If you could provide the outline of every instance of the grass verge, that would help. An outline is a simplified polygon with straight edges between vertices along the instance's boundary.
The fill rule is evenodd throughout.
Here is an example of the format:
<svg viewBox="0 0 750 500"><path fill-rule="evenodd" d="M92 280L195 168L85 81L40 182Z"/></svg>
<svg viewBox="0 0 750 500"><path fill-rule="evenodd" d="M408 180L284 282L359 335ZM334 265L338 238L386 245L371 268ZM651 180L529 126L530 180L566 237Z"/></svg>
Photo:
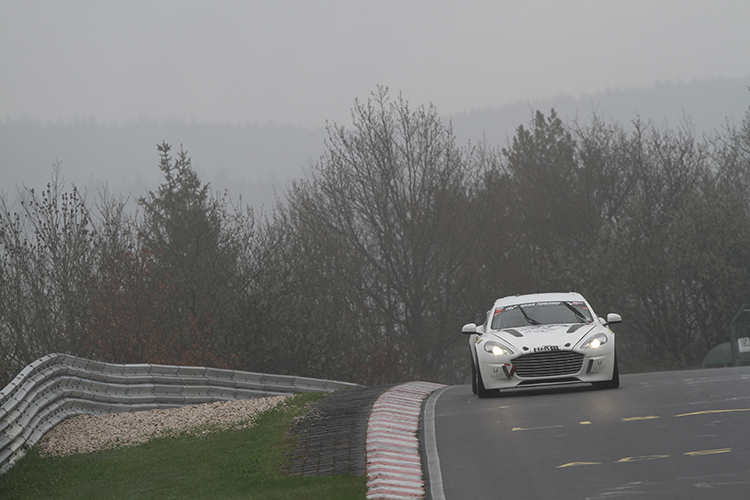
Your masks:
<svg viewBox="0 0 750 500"><path fill-rule="evenodd" d="M281 467L290 443L284 436L293 418L304 413L304 405L320 395L296 395L276 408L263 413L252 428L235 431L216 432L202 437L185 435L172 438L160 438L135 447L58 457L44 458L34 448L0 478L0 496L3 500L30 499L200 499L344 500L363 499L366 493L366 477L347 475L311 478L289 477L282 474Z"/></svg>

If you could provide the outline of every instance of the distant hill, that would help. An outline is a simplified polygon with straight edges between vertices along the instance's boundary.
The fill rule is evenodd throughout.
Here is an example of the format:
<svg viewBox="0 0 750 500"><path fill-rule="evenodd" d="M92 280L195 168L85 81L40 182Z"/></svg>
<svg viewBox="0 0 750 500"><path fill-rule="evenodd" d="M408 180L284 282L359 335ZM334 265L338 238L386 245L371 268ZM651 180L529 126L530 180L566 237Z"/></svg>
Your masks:
<svg viewBox="0 0 750 500"><path fill-rule="evenodd" d="M177 151L183 144L203 182L210 182L214 189L227 190L236 199L240 194L246 202L256 207L272 207L275 193L281 196L289 179L300 177L318 160L325 149L326 130L268 124L237 126L174 122L156 123L144 120L125 124L104 124L84 120L43 124L35 121L21 119L0 121L0 191L14 198L17 185L43 188L49 180L55 160L61 161L61 172L67 181L93 194L106 182L111 191L139 196L157 188L162 179L158 167L157 144L166 141ZM518 102L500 107L475 110L443 118L452 123L459 143L475 142L485 137L489 143L502 146L513 136L518 126L529 122L536 109L548 114L553 107L563 119L586 124L594 113L609 122L614 120L626 126L637 116L660 127L676 128L684 118L689 119L697 135L712 134L725 128L727 121L740 124L750 104L750 78L734 80L700 80L679 84L660 83L649 89L610 90L578 98L562 95L552 99L530 102ZM440 102L434 104L440 110Z"/></svg>
<svg viewBox="0 0 750 500"><path fill-rule="evenodd" d="M570 122L577 119L580 124L588 124L594 113L609 123L615 121L625 126L629 125L637 118L661 128L674 129L683 124L684 118L688 120L697 136L710 135L726 130L727 123L739 124L743 119L750 105L750 77L743 79L696 80L690 83L658 83L652 88L631 88L623 90L609 90L591 95L585 95L577 99L567 95L561 95L551 99L529 102L519 102L496 108L479 109L449 117L453 125L457 138L463 142L470 139L476 141L484 136L492 144L505 145L507 139L512 138L518 126L529 123L536 109L548 114L553 107L560 117Z"/></svg>

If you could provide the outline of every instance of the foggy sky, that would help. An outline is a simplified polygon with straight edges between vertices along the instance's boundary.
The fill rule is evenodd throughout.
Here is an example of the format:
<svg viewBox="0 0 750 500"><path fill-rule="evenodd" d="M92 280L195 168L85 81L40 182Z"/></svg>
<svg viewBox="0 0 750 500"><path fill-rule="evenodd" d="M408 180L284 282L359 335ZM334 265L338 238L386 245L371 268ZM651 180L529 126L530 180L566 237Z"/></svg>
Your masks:
<svg viewBox="0 0 750 500"><path fill-rule="evenodd" d="M348 0L286 1L143 1L74 1L0 0L0 120L25 117L45 121L92 119L105 123L145 119L237 124L289 124L315 128L324 126L327 120L348 125L354 98L365 99L379 85L386 85L415 105L434 103L441 114L452 114L522 101L637 87L650 87L659 82L684 82L707 78L746 78L750 73L750 2L744 1L451 1L358 1Z"/></svg>

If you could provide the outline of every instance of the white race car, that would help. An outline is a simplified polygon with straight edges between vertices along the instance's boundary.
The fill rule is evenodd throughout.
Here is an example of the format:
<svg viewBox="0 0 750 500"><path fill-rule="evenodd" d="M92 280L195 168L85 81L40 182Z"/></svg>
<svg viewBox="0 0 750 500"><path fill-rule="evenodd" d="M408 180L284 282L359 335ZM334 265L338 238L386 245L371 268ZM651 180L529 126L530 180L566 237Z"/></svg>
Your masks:
<svg viewBox="0 0 750 500"><path fill-rule="evenodd" d="M489 396L492 390L533 386L578 383L591 383L596 387L606 389L619 387L619 376L615 348L615 335L608 326L622 321L620 314L608 313L606 320L598 317L583 296L577 293L541 293L537 294L512 296L498 299L488 313L485 323L479 326L473 323L466 324L461 331L470 336L470 347L472 363L472 391L481 398Z"/></svg>

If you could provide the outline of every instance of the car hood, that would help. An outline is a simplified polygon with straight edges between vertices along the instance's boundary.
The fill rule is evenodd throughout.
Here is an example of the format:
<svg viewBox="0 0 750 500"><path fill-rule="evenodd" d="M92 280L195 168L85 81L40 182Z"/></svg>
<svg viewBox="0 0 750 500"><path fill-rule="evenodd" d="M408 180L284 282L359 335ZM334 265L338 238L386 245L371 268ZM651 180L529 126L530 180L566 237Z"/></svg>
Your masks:
<svg viewBox="0 0 750 500"><path fill-rule="evenodd" d="M557 346L561 349L571 349L577 345L582 338L602 327L595 322L588 324L558 324L532 325L495 331L484 337L494 336L520 349L526 347L532 350L536 347L551 346Z"/></svg>

